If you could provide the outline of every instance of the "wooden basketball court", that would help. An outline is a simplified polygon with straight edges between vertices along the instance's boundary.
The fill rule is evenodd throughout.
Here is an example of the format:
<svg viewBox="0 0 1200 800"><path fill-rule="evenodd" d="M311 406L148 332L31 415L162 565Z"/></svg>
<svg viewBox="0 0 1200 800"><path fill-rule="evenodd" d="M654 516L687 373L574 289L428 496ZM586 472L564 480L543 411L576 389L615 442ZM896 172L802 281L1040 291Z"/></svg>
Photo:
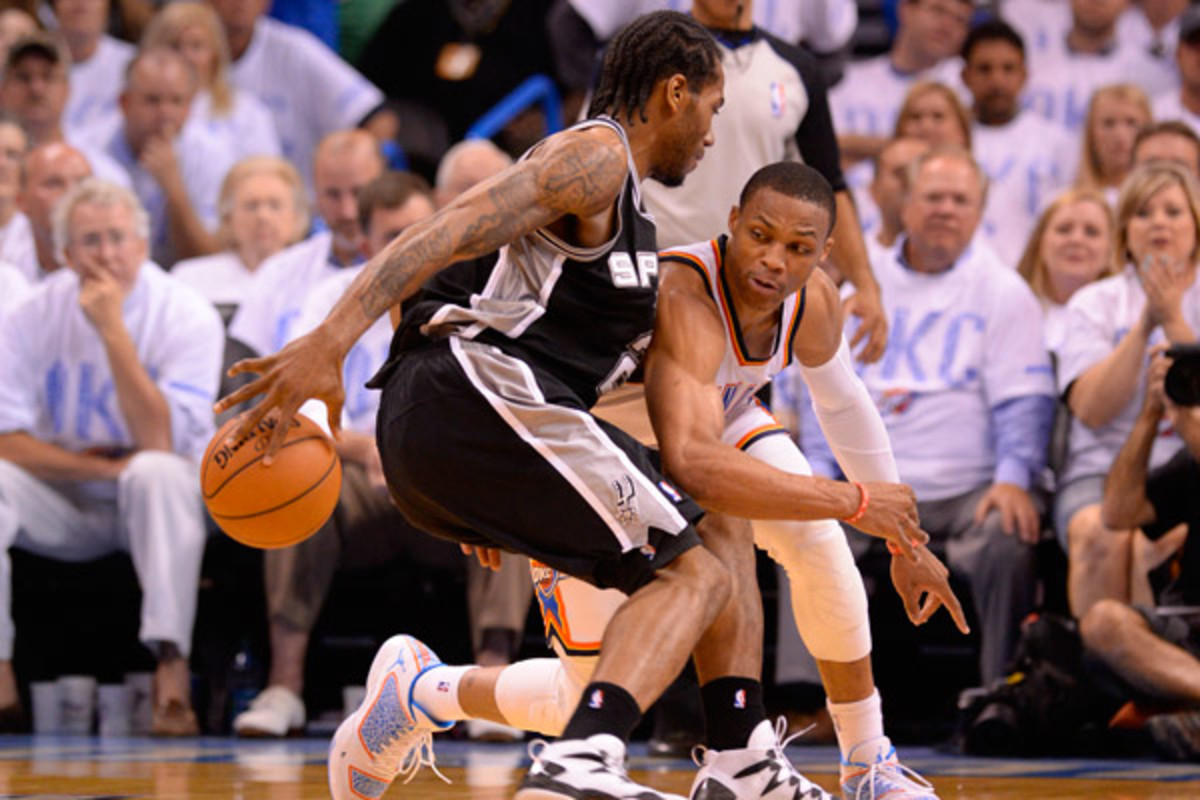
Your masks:
<svg viewBox="0 0 1200 800"><path fill-rule="evenodd" d="M315 738L263 743L209 738L173 741L58 737L0 737L0 800L131 800L150 797L165 800L313 800L328 798L324 764L326 742ZM1043 760L1035 761L990 760L947 756L924 748L906 748L901 751L907 762L930 779L943 799L985 800L1105 798L1116 800L1200 798L1200 766L1134 761ZM384 799L417 798L424 800L506 800L527 763L525 745L480 745L445 740L437 745L438 767L452 783L444 784L427 768L409 785L395 784ZM649 759L636 744L630 760L636 778L659 788L687 794L694 770L688 762ZM836 751L831 747L793 747L787 752L804 772L828 789L836 789Z"/></svg>

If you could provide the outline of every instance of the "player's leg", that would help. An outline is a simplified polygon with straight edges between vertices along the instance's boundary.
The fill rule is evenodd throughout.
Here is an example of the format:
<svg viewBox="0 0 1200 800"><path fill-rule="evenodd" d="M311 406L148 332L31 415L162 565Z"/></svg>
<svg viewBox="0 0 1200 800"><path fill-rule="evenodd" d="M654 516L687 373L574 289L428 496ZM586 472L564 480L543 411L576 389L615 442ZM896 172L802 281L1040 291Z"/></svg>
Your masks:
<svg viewBox="0 0 1200 800"><path fill-rule="evenodd" d="M933 798L929 785L900 764L884 729L881 702L874 681L870 657L871 642L866 590L841 526L832 520L813 521L756 521L756 540L788 574L792 608L800 636L816 660L827 695L827 706L834 723L842 759L841 779L844 795L855 796L864 780L872 784L862 790L898 798ZM789 437L775 432L742 444L746 452L780 469L797 474L812 474L806 459ZM730 436L739 432L731 426ZM765 430L765 424L753 429Z"/></svg>

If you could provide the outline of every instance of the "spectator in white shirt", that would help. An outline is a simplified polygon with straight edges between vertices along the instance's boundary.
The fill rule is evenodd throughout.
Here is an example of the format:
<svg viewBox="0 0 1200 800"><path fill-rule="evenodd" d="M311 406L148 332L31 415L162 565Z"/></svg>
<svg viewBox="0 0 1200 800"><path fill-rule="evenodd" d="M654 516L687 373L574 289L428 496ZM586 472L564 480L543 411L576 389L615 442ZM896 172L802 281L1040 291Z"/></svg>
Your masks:
<svg viewBox="0 0 1200 800"><path fill-rule="evenodd" d="M77 184L93 174L86 157L78 150L62 142L51 142L34 148L27 156L21 179L18 205L28 220L33 247L27 257L16 264L32 283L62 267L53 238L53 210L60 199Z"/></svg>
<svg viewBox="0 0 1200 800"><path fill-rule="evenodd" d="M1161 94L1154 98L1153 107L1155 118L1159 120L1180 119L1196 130L1200 130L1200 6L1192 5L1179 17L1178 43L1175 52L1175 63L1178 69L1179 83L1178 89Z"/></svg>
<svg viewBox="0 0 1200 800"><path fill-rule="evenodd" d="M308 230L309 220L306 193L298 172L291 164L280 158L259 155L241 161L230 170L223 183L219 202L220 220L217 238L223 250L215 254L178 262L172 271L173 276L195 289L213 303L228 321L248 291L253 274L266 259L302 239Z"/></svg>
<svg viewBox="0 0 1200 800"><path fill-rule="evenodd" d="M1104 525L1100 512L1104 478L1137 417L1144 386L1149 350L1157 344L1194 342L1200 329L1200 288L1196 281L1200 249L1200 192L1191 173L1173 164L1153 164L1136 170L1123 185L1117 206L1117 259L1125 265L1119 274L1080 289L1069 302L1066 338L1060 352L1058 384L1074 416L1067 459L1056 498L1055 521L1059 539L1068 553L1068 596L1072 613L1079 619L1101 598L1150 603L1151 598L1143 567L1132 565L1134 532L1111 530ZM1179 437L1164 424L1155 440L1151 467L1163 465L1181 445Z"/></svg>
<svg viewBox="0 0 1200 800"><path fill-rule="evenodd" d="M234 85L256 96L272 113L285 157L298 167L310 189L315 179L311 171L317 145L325 136L339 130L362 126L382 141L394 140L399 124L397 116L383 105L385 98L377 88L310 33L265 16L270 0L209 0L224 26L233 64L231 74Z"/></svg>
<svg viewBox="0 0 1200 800"><path fill-rule="evenodd" d="M1179 85L1179 77L1176 68L1175 53L1181 16L1190 5L1191 0L1142 0L1131 3L1129 9L1119 17L1117 25L1117 38L1122 48L1138 56L1144 68L1132 78L1151 96L1176 90Z"/></svg>
<svg viewBox="0 0 1200 800"><path fill-rule="evenodd" d="M9 310L15 307L29 294L31 287L24 274L13 265L0 262L0 321L2 321Z"/></svg>
<svg viewBox="0 0 1200 800"><path fill-rule="evenodd" d="M127 169L135 191L151 217L151 251L156 261L169 268L176 260L216 252L217 248L213 235L217 222L217 203L220 185L233 162L232 155L202 133L185 125L198 81L189 62L170 49L161 48L140 52L131 63L125 87L120 96L121 122L102 144L103 150Z"/></svg>
<svg viewBox="0 0 1200 800"><path fill-rule="evenodd" d="M198 77L201 86L192 102L189 124L198 126L240 159L256 155L279 156L282 150L271 112L250 92L237 88L230 81L228 47L220 21L210 5L198 2L174 2L161 9L151 20L142 38L141 46L144 50L159 46L174 49L190 61Z"/></svg>
<svg viewBox="0 0 1200 800"><path fill-rule="evenodd" d="M973 8L970 0L900 0L897 4L898 28L890 52L871 59L850 64L842 80L830 91L829 98L843 158L851 162L874 156L893 129L898 108L897 101L917 79L936 80L955 87L959 80L960 64L958 55L966 35Z"/></svg>
<svg viewBox="0 0 1200 800"><path fill-rule="evenodd" d="M1133 146L1139 131L1152 121L1151 109L1145 93L1131 83L1100 87L1093 95L1088 107L1078 171L1074 184L1077 188L1090 188L1102 191L1111 205L1115 205L1117 192L1132 168L1133 160Z"/></svg>
<svg viewBox="0 0 1200 800"><path fill-rule="evenodd" d="M1020 97L1027 78L1024 44L1018 33L1004 21L994 20L973 27L964 46L963 81L972 95L972 125L973 153L989 178L988 197L981 230L1006 266L1015 267L1028 238L1044 198L1070 181L1074 170L1068 165L1070 142L1065 130L1020 107Z"/></svg>
<svg viewBox="0 0 1200 800"><path fill-rule="evenodd" d="M1047 350L1057 354L1065 340L1067 321L1067 302L1077 290L1095 281L1112 275L1115 271L1114 242L1114 224L1111 210L1102 194L1091 189L1069 189L1056 196L1039 217L1017 266L1017 271L1029 284L1042 306Z"/></svg>
<svg viewBox="0 0 1200 800"><path fill-rule="evenodd" d="M18 123L9 118L0 117L0 263L18 264L27 259L32 246L31 234L28 221L19 209L17 200L20 189L21 176L28 150L28 138Z"/></svg>
<svg viewBox="0 0 1200 800"><path fill-rule="evenodd" d="M213 308L147 260L147 215L129 190L92 179L76 187L55 212L56 241L69 268L48 278L0 324L0 709L17 703L12 667L11 567L7 551L14 546L56 559L83 562L117 550L130 553L143 593L140 639L157 657L154 691L154 732L163 735L194 735L199 731L190 701L188 660L206 530L196 461L213 433L212 405L218 386L222 342L220 322Z"/></svg>
<svg viewBox="0 0 1200 800"><path fill-rule="evenodd" d="M127 66L135 54L135 47L106 34L110 5L109 0L54 0L53 5L59 31L70 53L70 94L64 117L64 126L74 134L86 136L99 124L109 125L116 113L119 94L123 85Z"/></svg>
<svg viewBox="0 0 1200 800"><path fill-rule="evenodd" d="M1200 138L1194 130L1181 120L1172 119L1159 121L1142 128L1137 135L1133 149L1133 164L1135 168L1154 162L1169 162L1178 164L1191 172L1194 177L1200 180Z"/></svg>
<svg viewBox="0 0 1200 800"><path fill-rule="evenodd" d="M878 212L877 217L878 223L867 239L868 252L872 263L876 263L883 251L891 248L903 231L902 213L904 200L908 192L907 182L910 166L916 159L928 151L931 146L927 141L913 137L898 137L889 141L874 159L874 176L869 186L870 197Z"/></svg>

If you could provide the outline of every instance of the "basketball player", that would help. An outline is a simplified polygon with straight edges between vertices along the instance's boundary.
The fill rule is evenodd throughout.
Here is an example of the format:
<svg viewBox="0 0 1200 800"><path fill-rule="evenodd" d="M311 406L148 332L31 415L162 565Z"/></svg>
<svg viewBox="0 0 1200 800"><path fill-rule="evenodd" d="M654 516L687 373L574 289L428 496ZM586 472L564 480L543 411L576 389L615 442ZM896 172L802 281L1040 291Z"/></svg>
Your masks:
<svg viewBox="0 0 1200 800"><path fill-rule="evenodd" d="M659 318L647 365L647 393L669 474L704 505L755 518L755 540L789 571L796 621L806 642L818 658L842 752L842 788L846 797L931 798L932 789L899 763L883 729L881 708L871 672L869 627L864 587L840 526L832 520L811 522L765 521L790 514L769 491L779 472L810 475L806 459L754 395L795 358L813 393L824 428L846 472L860 480L896 480L896 469L881 418L850 364L836 287L815 265L830 251L827 237L835 212L833 189L815 170L797 163L777 163L752 175L729 219L730 236L663 253ZM557 733L589 678L604 627L623 599L619 592L600 590L543 565L535 565L534 578L550 643L559 659L534 659L506 668L439 667L430 669L413 687L415 701L429 714L445 722L474 714L544 733ZM913 623L922 624L944 603L964 633L967 625L947 580L948 571L928 549L918 548L915 560L896 552L892 575ZM714 748L710 723L709 746L692 796L749 796L736 776L756 763L744 752ZM775 793L755 791L753 797L792 797L792 786ZM456 697L436 690L443 682L459 686Z"/></svg>
<svg viewBox="0 0 1200 800"><path fill-rule="evenodd" d="M393 346L393 358L375 379L384 388L378 424L380 450L393 499L423 529L468 544L516 550L603 588L617 588L630 595L606 628L603 652L581 702L557 742L541 749L517 793L518 800L561 797L660 798L662 794L633 784L624 771L625 742L641 715L694 653L703 675L757 675L761 652L727 645L742 631L747 602L731 602L734 579L695 532L700 509L663 479L643 445L586 413L599 394L623 382L650 341L658 281L653 222L641 208L639 176L680 183L711 143L711 120L721 103L723 78L716 46L707 32L684 14L661 12L640 17L617 36L608 50L588 121L542 141L515 166L468 192L427 221L413 226L371 261L322 325L271 357L242 362L231 371L261 373L261 377L219 402L219 409L265 394L234 436L276 411L285 423L309 397L325 401L335 431L342 406L341 359L358 336L379 316L454 261L488 257L435 284L406 312ZM334 739L330 785L335 797L378 796L403 767L419 767L433 731L443 726L410 701L411 680L438 659L424 646L403 647L378 653L369 677L368 700ZM859 526L899 540L920 539L912 493L898 485L870 484L872 500ZM854 516L865 494L850 484L812 479L792 482L792 505L813 518ZM725 728L745 731L765 719L765 710L743 696L742 706L725 709ZM740 534L737 524L709 526L705 544L722 551ZM795 786L804 781L774 747L772 766ZM484 275L487 284L463 288L474 273ZM283 443L273 435L267 458Z"/></svg>

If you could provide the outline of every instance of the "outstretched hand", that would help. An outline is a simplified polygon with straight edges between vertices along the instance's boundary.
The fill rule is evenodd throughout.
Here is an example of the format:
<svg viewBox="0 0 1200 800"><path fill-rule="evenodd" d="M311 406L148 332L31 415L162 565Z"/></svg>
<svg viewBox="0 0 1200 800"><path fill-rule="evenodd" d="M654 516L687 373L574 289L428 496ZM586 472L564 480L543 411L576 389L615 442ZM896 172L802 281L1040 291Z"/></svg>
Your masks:
<svg viewBox="0 0 1200 800"><path fill-rule="evenodd" d="M921 625L928 621L940 607L944 605L961 633L968 634L969 630L962 608L948 582L949 570L927 547L916 548L913 559L899 554L892 555L891 576L897 592L901 598L910 621L915 625Z"/></svg>
<svg viewBox="0 0 1200 800"><path fill-rule="evenodd" d="M868 495L867 506L861 518L851 524L862 532L885 540L900 549L907 558L915 558L914 549L926 544L930 538L920 527L915 494L909 485L894 483L872 482L863 485Z"/></svg>
<svg viewBox="0 0 1200 800"><path fill-rule="evenodd" d="M240 424L229 435L230 440L240 439L254 429L262 419L273 412L277 414L277 422L264 455L264 464L269 465L283 444L291 421L306 400L317 399L326 403L329 427L336 439L339 432L344 396L342 376L342 356L320 326L310 333L291 342L274 355L239 361L228 370L229 377L247 373L259 374L258 378L219 400L213 408L219 414L252 398L262 396L263 400L242 416Z"/></svg>

